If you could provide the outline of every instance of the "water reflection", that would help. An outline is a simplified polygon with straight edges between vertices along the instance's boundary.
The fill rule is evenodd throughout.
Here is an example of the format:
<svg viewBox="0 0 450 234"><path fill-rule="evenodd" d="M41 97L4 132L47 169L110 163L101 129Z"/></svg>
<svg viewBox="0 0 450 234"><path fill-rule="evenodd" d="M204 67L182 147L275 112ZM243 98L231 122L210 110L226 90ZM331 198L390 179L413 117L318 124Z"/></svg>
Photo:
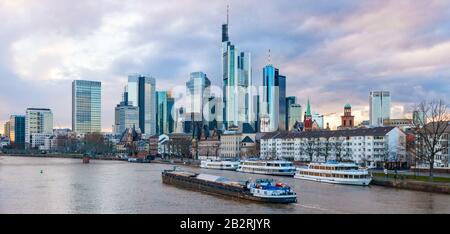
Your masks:
<svg viewBox="0 0 450 234"><path fill-rule="evenodd" d="M0 213L243 213L247 214L262 213L450 213L450 196L446 195L393 189L374 186L365 187L324 184L283 177L273 177L277 180L282 180L292 186L298 195L298 203L286 205L253 203L249 201L232 199L220 196L214 196L195 191L181 189L161 183L161 171L173 167L169 165L153 164L132 164L125 162L99 161L93 161L89 164L82 164L80 160L66 159L32 158L0 157ZM227 171L220 171L192 168L185 168L189 170L218 175L238 180L244 180L249 178L268 177Z"/></svg>

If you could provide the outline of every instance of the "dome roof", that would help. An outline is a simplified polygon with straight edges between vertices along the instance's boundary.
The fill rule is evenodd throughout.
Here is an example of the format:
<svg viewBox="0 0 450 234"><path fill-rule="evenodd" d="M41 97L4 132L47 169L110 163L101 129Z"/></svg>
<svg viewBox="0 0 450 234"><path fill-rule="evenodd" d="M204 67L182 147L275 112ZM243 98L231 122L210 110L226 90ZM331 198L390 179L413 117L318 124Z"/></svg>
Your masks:
<svg viewBox="0 0 450 234"><path fill-rule="evenodd" d="M348 102L344 107L345 108L351 108L351 106Z"/></svg>

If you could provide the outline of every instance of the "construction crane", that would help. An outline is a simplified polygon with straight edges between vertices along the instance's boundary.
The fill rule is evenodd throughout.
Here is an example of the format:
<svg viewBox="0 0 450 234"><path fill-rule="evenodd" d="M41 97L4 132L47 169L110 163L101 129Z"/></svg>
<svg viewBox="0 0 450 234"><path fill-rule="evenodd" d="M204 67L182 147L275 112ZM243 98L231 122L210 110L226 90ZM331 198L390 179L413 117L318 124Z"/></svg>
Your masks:
<svg viewBox="0 0 450 234"><path fill-rule="evenodd" d="M332 116L333 115L337 115L337 113L335 112L331 113L327 113L322 115L325 117Z"/></svg>

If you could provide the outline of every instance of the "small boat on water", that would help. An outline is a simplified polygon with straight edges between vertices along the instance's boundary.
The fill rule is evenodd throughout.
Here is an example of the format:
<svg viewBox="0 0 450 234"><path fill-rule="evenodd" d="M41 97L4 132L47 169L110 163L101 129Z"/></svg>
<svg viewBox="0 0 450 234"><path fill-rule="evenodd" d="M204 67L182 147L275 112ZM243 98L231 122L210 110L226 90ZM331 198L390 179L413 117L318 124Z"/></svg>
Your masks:
<svg viewBox="0 0 450 234"><path fill-rule="evenodd" d="M297 195L288 185L281 183L276 183L272 180L264 179L259 179L254 182L248 181L243 182L241 181L232 181L226 178L218 176L206 174L201 174L177 170L178 169L166 170L162 172L162 177L163 183L173 185L184 188L220 195L249 200L268 203L297 203Z"/></svg>
<svg viewBox="0 0 450 234"><path fill-rule="evenodd" d="M237 170L237 169L239 165L239 161L221 160L212 160L208 159L210 160L202 160L200 166L202 168L208 169L227 170L233 170L231 171Z"/></svg>
<svg viewBox="0 0 450 234"><path fill-rule="evenodd" d="M306 167L300 167L296 169L296 173L294 177L300 179L327 183L340 184L355 185L366 186L370 184L372 177L369 173L367 169L360 169L357 164L351 163L346 163L329 162L325 163L311 163Z"/></svg>
<svg viewBox="0 0 450 234"><path fill-rule="evenodd" d="M84 156L82 160L83 164L88 164L90 161L90 157L86 156Z"/></svg>
<svg viewBox="0 0 450 234"><path fill-rule="evenodd" d="M283 176L294 176L295 172L295 167L292 162L279 160L274 161L256 160L244 160L240 162L237 171L240 172L258 174L270 175Z"/></svg>
<svg viewBox="0 0 450 234"><path fill-rule="evenodd" d="M148 159L138 158L134 158L130 157L129 159L128 157L128 162L133 163L149 163L152 162Z"/></svg>

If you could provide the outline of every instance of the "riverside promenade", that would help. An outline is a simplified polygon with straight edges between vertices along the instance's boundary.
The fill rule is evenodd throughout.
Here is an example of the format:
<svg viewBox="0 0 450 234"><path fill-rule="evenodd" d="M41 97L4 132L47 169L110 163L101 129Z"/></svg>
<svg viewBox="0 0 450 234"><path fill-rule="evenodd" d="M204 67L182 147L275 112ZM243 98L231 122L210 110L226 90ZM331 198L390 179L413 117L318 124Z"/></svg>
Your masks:
<svg viewBox="0 0 450 234"><path fill-rule="evenodd" d="M420 175L408 172L406 173L390 174L386 175L379 173L373 173L374 178L371 183L373 185L396 188L401 189L405 189L418 191L438 193L450 194L450 177L448 174L444 174L444 176L434 176L433 181L429 181L428 175L423 175L423 173Z"/></svg>

